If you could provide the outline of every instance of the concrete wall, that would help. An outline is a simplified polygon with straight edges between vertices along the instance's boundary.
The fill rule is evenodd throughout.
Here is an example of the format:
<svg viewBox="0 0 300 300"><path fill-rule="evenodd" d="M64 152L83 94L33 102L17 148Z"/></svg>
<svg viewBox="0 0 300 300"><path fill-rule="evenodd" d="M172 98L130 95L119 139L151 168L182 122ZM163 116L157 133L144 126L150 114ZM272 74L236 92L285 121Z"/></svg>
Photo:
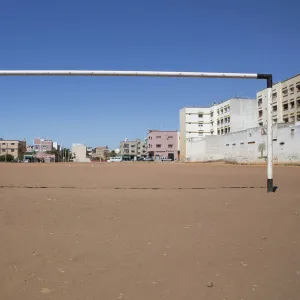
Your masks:
<svg viewBox="0 0 300 300"><path fill-rule="evenodd" d="M90 159L86 157L87 150L87 146L82 144L72 144L72 155L75 156L74 161L75 162L90 162Z"/></svg>
<svg viewBox="0 0 300 300"><path fill-rule="evenodd" d="M187 161L212 161L223 160L238 163L261 163L265 162L267 154L267 137L265 128L256 127L254 128L221 136L208 136L204 138L192 138L187 140ZM300 163L300 126L291 126L279 124L274 126L273 139L273 154L275 163Z"/></svg>

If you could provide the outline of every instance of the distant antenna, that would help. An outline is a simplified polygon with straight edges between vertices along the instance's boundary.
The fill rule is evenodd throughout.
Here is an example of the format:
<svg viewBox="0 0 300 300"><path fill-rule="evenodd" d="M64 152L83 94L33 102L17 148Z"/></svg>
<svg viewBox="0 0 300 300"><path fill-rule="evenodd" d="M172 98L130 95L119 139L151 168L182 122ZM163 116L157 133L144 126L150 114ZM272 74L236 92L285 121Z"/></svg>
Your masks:
<svg viewBox="0 0 300 300"><path fill-rule="evenodd" d="M125 142L129 141L128 140L128 138L125 138Z"/></svg>

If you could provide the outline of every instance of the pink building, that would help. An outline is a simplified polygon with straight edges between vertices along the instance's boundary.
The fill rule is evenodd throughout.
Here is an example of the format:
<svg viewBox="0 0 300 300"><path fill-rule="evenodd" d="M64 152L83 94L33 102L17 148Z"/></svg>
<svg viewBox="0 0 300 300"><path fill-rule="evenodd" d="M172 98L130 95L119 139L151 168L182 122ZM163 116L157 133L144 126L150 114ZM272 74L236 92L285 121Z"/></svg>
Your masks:
<svg viewBox="0 0 300 300"><path fill-rule="evenodd" d="M34 141L34 150L37 152L41 153L54 150L53 149L53 141L48 139L35 138Z"/></svg>
<svg viewBox="0 0 300 300"><path fill-rule="evenodd" d="M176 131L167 131L149 130L147 136L147 152L148 156L153 158L156 160L160 160L162 156L176 161L178 160L178 132Z"/></svg>

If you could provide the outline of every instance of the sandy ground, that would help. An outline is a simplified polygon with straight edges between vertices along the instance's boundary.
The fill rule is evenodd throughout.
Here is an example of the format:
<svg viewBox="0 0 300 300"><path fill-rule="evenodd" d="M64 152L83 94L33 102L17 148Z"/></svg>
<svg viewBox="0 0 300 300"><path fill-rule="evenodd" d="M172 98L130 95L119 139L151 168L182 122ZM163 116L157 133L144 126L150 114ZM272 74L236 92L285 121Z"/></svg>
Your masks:
<svg viewBox="0 0 300 300"><path fill-rule="evenodd" d="M191 299L284 300L300 298L300 167L275 167L274 183L279 187L276 193L266 194L266 167L201 164L116 163L112 164L0 164L0 300L63 299L81 300L102 299L140 299L147 300L170 299L174 300Z"/></svg>

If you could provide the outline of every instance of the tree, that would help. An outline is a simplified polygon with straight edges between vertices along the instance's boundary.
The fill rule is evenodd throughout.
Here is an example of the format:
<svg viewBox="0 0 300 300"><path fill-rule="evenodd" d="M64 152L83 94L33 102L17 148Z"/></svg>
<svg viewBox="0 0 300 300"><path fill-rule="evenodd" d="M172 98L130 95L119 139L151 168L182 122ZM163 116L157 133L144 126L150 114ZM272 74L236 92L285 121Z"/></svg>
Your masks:
<svg viewBox="0 0 300 300"><path fill-rule="evenodd" d="M1 155L0 158L0 162L6 162L4 161L9 162L15 161L14 160L14 156L10 154L5 154L7 155Z"/></svg>
<svg viewBox="0 0 300 300"><path fill-rule="evenodd" d="M115 150L113 150L109 152L109 157L115 157L116 155L116 154Z"/></svg>

